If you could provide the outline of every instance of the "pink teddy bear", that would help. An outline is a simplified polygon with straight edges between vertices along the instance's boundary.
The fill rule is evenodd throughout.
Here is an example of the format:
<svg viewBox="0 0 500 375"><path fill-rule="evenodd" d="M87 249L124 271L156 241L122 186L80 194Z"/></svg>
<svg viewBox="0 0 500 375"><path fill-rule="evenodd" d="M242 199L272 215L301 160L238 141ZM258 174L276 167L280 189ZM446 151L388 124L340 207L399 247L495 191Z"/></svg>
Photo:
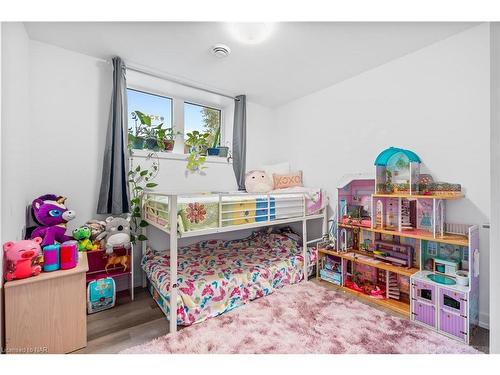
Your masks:
<svg viewBox="0 0 500 375"><path fill-rule="evenodd" d="M40 274L42 268L40 265L35 263L37 259L41 254L41 249L40 245L42 242L42 237L36 237L31 240L23 240L16 242L9 241L3 245L4 254L6 261L6 265L5 280L9 281L13 280L26 278Z"/></svg>

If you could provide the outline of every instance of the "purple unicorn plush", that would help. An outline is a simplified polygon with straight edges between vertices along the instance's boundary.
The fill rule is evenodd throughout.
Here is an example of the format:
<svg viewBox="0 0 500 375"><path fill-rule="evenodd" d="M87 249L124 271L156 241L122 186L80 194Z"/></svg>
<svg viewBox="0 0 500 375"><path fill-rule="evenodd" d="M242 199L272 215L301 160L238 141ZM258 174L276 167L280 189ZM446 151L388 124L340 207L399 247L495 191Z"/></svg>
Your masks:
<svg viewBox="0 0 500 375"><path fill-rule="evenodd" d="M41 246L51 245L57 242L61 243L73 239L65 234L67 222L75 218L76 215L74 210L68 210L64 204L66 198L64 197L51 194L46 194L35 199L32 203L32 213L35 220L40 226L35 229L31 234L31 238L42 237L43 240Z"/></svg>

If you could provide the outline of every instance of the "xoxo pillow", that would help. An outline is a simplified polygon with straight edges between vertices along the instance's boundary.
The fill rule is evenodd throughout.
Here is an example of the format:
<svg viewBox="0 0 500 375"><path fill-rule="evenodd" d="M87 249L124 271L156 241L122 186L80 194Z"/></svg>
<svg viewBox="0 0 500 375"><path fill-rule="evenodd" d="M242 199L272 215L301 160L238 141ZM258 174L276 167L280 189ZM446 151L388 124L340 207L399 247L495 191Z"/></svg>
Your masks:
<svg viewBox="0 0 500 375"><path fill-rule="evenodd" d="M299 186L303 186L302 171L291 172L287 174L279 174L273 173L274 189L280 189Z"/></svg>

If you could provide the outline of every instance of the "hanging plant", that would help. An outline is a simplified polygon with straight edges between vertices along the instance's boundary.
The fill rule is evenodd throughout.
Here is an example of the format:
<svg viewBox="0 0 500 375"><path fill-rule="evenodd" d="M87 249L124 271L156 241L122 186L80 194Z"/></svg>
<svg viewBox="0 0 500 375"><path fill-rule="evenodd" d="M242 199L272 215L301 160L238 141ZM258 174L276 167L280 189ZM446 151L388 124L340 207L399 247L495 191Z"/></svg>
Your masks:
<svg viewBox="0 0 500 375"><path fill-rule="evenodd" d="M157 176L159 169L159 163L157 155L152 152L146 157L146 161L152 161L150 167L142 167L138 165L133 169L128 172L128 181L130 185L130 189L131 231L131 240L134 244L138 241L144 241L148 238L142 233L142 229L149 225L143 218L141 203L145 190L155 188L158 184L151 181Z"/></svg>
<svg viewBox="0 0 500 375"><path fill-rule="evenodd" d="M194 173L199 172L207 167L204 164L206 160L206 156L205 155L207 150L209 133L201 133L195 130L195 131L186 134L188 138L185 143L189 146L189 154L187 160L187 164L186 169Z"/></svg>

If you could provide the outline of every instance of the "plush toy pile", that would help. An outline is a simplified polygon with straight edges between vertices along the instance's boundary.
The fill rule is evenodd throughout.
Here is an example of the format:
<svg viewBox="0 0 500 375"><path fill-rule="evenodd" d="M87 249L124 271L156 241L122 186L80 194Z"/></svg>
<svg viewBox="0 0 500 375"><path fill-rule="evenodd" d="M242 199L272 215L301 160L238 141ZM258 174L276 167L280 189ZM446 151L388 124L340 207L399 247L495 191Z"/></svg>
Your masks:
<svg viewBox="0 0 500 375"><path fill-rule="evenodd" d="M38 275L43 270L49 272L46 261L44 265L44 255L53 256L49 252L56 252L55 261L61 257L66 244L72 243L76 255L76 248L80 251L94 251L100 249L106 249L106 255L109 263L106 268L110 265L120 264L127 269L128 265L128 255L118 256L114 253L114 249L123 248L127 250L131 248L130 223L130 214L126 218L109 216L105 221L93 219L73 230L71 236L66 233L68 222L76 218L76 212L67 208L65 204L66 197L54 194L45 194L33 200L31 206L32 224L29 229L25 240L14 242L10 241L3 245L5 261L5 280L9 281ZM51 270L60 269L58 265ZM73 266L76 266L78 255Z"/></svg>

